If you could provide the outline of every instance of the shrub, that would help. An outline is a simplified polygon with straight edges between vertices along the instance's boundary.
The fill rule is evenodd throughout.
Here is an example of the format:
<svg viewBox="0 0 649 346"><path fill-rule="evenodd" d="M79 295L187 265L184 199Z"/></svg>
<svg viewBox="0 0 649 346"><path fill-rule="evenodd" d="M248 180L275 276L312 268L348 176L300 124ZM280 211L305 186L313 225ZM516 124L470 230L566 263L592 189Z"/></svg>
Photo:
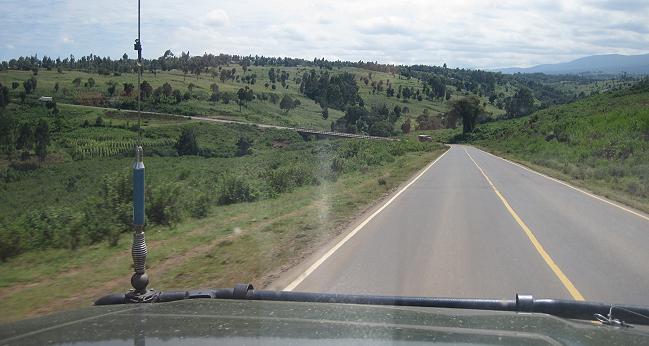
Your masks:
<svg viewBox="0 0 649 346"><path fill-rule="evenodd" d="M179 155L195 155L199 154L200 148L199 148L194 129L190 128L184 128L175 146Z"/></svg>
<svg viewBox="0 0 649 346"><path fill-rule="evenodd" d="M237 147L237 151L236 155L238 156L242 156L249 155L252 153L252 141L249 139L245 137L240 137L236 145Z"/></svg>
<svg viewBox="0 0 649 346"><path fill-rule="evenodd" d="M170 226L182 220L182 206L181 199L179 198L181 191L179 185L167 184L162 184L151 190L149 190L147 206L147 215L149 220L157 224Z"/></svg>
<svg viewBox="0 0 649 346"><path fill-rule="evenodd" d="M27 213L24 220L23 227L24 232L21 241L21 248L26 250L29 249L39 249L51 247L60 248L76 249L81 241L81 234L77 216L68 208L51 207L39 210L33 210Z"/></svg>
<svg viewBox="0 0 649 346"><path fill-rule="evenodd" d="M211 201L208 194L203 193L198 196L193 202L190 208L190 213L192 217L197 218L205 218L208 214L209 208Z"/></svg>
<svg viewBox="0 0 649 346"><path fill-rule="evenodd" d="M291 165L286 167L282 167L269 172L266 179L273 193L281 193L290 191L297 187L314 184L318 181L312 168L300 163L299 165Z"/></svg>
<svg viewBox="0 0 649 346"><path fill-rule="evenodd" d="M225 205L243 202L251 202L257 200L259 197L259 193L256 187L252 185L249 181L239 177L227 176L222 182L219 191L218 205Z"/></svg>
<svg viewBox="0 0 649 346"><path fill-rule="evenodd" d="M19 254L21 252L20 241L20 235L18 231L9 225L0 220L0 261L4 262L9 258Z"/></svg>

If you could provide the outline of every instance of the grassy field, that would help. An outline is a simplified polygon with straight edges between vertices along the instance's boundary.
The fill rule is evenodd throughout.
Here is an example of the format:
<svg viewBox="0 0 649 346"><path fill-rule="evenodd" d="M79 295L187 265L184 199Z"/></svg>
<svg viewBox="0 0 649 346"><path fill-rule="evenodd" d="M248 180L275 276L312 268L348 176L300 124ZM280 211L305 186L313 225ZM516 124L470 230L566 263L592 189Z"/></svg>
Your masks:
<svg viewBox="0 0 649 346"><path fill-rule="evenodd" d="M649 212L649 91L646 87L609 92L584 99L574 103L550 108L519 119L496 122L479 126L475 133L465 138L471 143L503 156L526 164L540 171L589 189L597 193Z"/></svg>
<svg viewBox="0 0 649 346"><path fill-rule="evenodd" d="M258 123L305 127L319 129L330 129L331 122L343 116L343 112L339 110L329 109L329 118L325 121L321 115L321 107L312 100L299 93L299 86L294 78L301 78L302 74L312 69L304 67L271 67L277 69L288 72L290 76L285 88L278 82L273 90L268 74L270 67L250 66L245 75L257 75L256 83L252 85L230 80L224 82L207 74L185 76L182 72L175 70L155 73L145 72L143 79L151 84L154 89L168 82L173 88L186 92L190 84L194 85L192 92L193 98L176 104L145 104L144 109L177 114L194 115L210 115ZM137 74L125 73L118 76L65 70L61 73L54 71L41 70L35 78L39 81L36 91L27 98L34 100L41 96L53 96L55 101L60 103L91 104L88 99L100 94L106 95L110 82L116 83L116 96L106 97L106 101L115 103L122 99L121 93L123 83L137 84ZM406 101L392 97L386 97L385 92L372 94L372 87L363 83L360 78L371 77L372 81L390 82L396 91L400 87L422 88L423 83L416 79L407 79L399 75L348 67L331 70L330 74L352 73L358 82L359 93L367 105L387 105L391 110L395 106L408 107L409 112L403 115L397 124L397 128L407 117L415 118L426 110L431 114L438 115L448 111L450 102L468 94L455 92L454 87L448 86L453 96L448 100L411 99ZM279 102L274 103L269 100L256 99L240 110L234 99L229 104L209 101L210 87L214 82L218 85L220 91L235 94L239 88L248 87L258 94L275 94L279 98L287 95L300 100L301 106L287 113L279 108ZM0 73L0 84L10 85L14 82L19 82L21 86L11 91L13 99L17 100L19 92L23 90L22 82L32 76L31 71L21 71L11 70ZM488 103L486 97L482 98L488 112L498 116L505 112ZM236 68L238 74L244 75L241 67L236 64L222 67L226 69ZM84 86L90 77L96 82L93 87ZM78 78L82 81L80 86L74 86L73 81ZM60 84L57 93L54 89L56 83Z"/></svg>
<svg viewBox="0 0 649 346"><path fill-rule="evenodd" d="M439 144L417 142L412 135L398 142L353 140L309 140L292 131L260 128L245 125L201 123L179 118L148 116L143 119L143 142L147 172L147 237L151 254L149 261L154 288L180 288L228 286L241 281L250 281L262 287L282 268L296 263L305 255L338 234L350 219L394 188L443 151ZM52 128L47 158L41 163L31 150L20 150L0 160L0 245L4 261L0 263L0 320L12 320L91 304L92 300L108 292L126 290L131 269L129 252L130 186L129 178L136 135L135 120L133 114L69 105L59 105L61 117L59 124L44 106L28 100L23 104L12 103L3 111L15 118L19 126L46 119ZM184 129L193 131L200 149L199 155L179 155L175 145ZM243 152L239 144L243 138L252 146Z"/></svg>

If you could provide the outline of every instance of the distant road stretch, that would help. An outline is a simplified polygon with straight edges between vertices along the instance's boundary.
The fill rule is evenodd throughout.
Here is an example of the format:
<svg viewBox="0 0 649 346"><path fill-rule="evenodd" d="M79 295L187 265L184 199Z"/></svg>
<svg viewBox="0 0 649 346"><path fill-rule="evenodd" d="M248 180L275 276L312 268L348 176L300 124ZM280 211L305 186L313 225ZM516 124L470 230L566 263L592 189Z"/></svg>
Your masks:
<svg viewBox="0 0 649 346"><path fill-rule="evenodd" d="M449 297L511 298L517 293L531 294L536 297L595 300L612 303L649 304L649 219L646 215L593 196L522 167L469 146L453 146L408 187L328 251L307 261L301 271L288 280L286 290L344 293Z"/></svg>

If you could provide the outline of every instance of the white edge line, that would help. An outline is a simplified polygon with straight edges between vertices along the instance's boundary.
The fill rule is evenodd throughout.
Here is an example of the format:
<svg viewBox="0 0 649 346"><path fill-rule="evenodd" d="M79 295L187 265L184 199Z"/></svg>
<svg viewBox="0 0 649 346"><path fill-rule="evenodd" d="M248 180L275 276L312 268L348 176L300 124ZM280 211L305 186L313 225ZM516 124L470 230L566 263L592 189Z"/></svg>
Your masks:
<svg viewBox="0 0 649 346"><path fill-rule="evenodd" d="M431 163L418 175L413 179L377 210L373 213L355 228L346 236L328 251L301 274L296 279L283 289L283 291L291 291L297 287L304 280L311 274L324 262L364 227L370 221L383 210L387 207L402 193L413 184L447 153L451 150L450 146L446 151Z"/></svg>
<svg viewBox="0 0 649 346"><path fill-rule="evenodd" d="M542 173L536 171L521 164L514 162L478 148L472 147L482 152L492 156L528 171L531 172L560 184L579 192L580 192L590 197L620 209L637 216L649 222L649 217L641 213L625 207L619 204L610 201L602 197L593 194L572 185L558 179L554 178Z"/></svg>

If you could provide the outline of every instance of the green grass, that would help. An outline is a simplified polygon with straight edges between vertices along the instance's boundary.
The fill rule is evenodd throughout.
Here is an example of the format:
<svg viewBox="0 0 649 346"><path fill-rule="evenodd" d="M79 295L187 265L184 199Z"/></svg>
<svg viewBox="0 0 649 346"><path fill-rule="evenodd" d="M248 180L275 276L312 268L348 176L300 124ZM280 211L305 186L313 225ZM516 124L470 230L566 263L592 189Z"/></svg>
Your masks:
<svg viewBox="0 0 649 346"><path fill-rule="evenodd" d="M147 236L151 253L149 261L156 288L215 286L229 286L238 281L252 281L260 286L268 282L273 271L283 266L294 264L300 257L335 236L350 218L404 180L440 153L443 147L432 143L418 143L412 135L397 142L360 140L306 140L294 131L261 128L246 125L205 123L155 115L143 118L143 139L147 177ZM128 179L132 162L132 147L137 134L132 127L136 121L133 114L80 106L61 106L60 129L54 130L46 161L20 158L22 150L0 160L0 247L6 260L0 263L0 320L10 320L87 305L98 296L127 288L130 269L128 221L131 209ZM47 119L53 127L54 119L44 106L29 101L24 104L11 103L4 111L22 124ZM201 152L201 156L178 156L174 145L183 128L194 129ZM252 141L252 153L239 157L236 143L243 137ZM102 117L104 126L92 126L98 117ZM79 151L88 149L88 155L79 155Z"/></svg>
<svg viewBox="0 0 649 346"><path fill-rule="evenodd" d="M336 236L352 217L405 180L443 151L439 146L431 146L431 151L407 153L381 165L370 166L343 175L334 181L324 181L319 185L302 187L270 199L211 208L207 217L202 219L189 219L172 227L155 226L146 230L150 254L148 262L153 287L160 289L232 286L236 282L251 282L260 288L268 283L278 268L295 264L304 255ZM0 265L0 296L3 302L0 309L1 319L5 321L90 305L92 301L105 293L127 289L130 270L129 235L123 234L117 247L110 247L104 242L81 248L74 251L55 249L28 252ZM152 160L147 160L147 167L152 175L161 170ZM386 182L383 186L377 182L380 177Z"/></svg>
<svg viewBox="0 0 649 346"><path fill-rule="evenodd" d="M522 162L542 171L587 188L595 192L645 211L649 211L649 92L645 90L616 91L590 97L574 103L551 108L537 112L527 117L482 125L468 138L471 143L506 157Z"/></svg>

